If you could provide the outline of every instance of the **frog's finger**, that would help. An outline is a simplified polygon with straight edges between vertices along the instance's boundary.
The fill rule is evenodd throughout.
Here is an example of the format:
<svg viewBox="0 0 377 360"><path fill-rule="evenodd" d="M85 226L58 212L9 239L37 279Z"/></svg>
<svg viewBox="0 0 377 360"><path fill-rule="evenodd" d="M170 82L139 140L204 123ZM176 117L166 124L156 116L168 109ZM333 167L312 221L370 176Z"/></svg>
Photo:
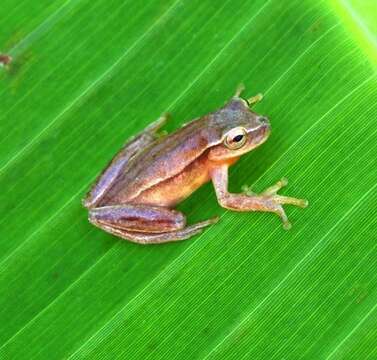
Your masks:
<svg viewBox="0 0 377 360"><path fill-rule="evenodd" d="M277 193L280 189L288 184L288 179L284 177L275 184L269 187L262 192L261 195L273 195Z"/></svg>
<svg viewBox="0 0 377 360"><path fill-rule="evenodd" d="M280 217L283 223L283 226L284 230L288 230L291 229L292 226L282 206L278 206L276 209L275 213Z"/></svg>
<svg viewBox="0 0 377 360"><path fill-rule="evenodd" d="M170 113L166 112L164 113L162 113L160 117L149 125L149 126L146 127L145 131L153 134L157 132L161 127L165 125L167 121L170 117L171 116Z"/></svg>
<svg viewBox="0 0 377 360"><path fill-rule="evenodd" d="M299 207L304 208L308 206L308 200L304 199L301 199L290 197L278 195L274 195L273 198L274 202L275 202L279 204L287 204L294 205Z"/></svg>
<svg viewBox="0 0 377 360"><path fill-rule="evenodd" d="M257 195L252 189L252 187L248 185L243 185L242 188L241 187L243 193L249 196L253 196Z"/></svg>
<svg viewBox="0 0 377 360"><path fill-rule="evenodd" d="M247 101L249 105L250 106L251 106L259 102L263 99L263 95L262 93L258 93L258 94L247 99Z"/></svg>
<svg viewBox="0 0 377 360"><path fill-rule="evenodd" d="M207 220L200 222L197 223L193 225L190 226L192 227L199 228L203 228L216 223L218 222L220 218L218 215Z"/></svg>
<svg viewBox="0 0 377 360"><path fill-rule="evenodd" d="M242 83L240 83L237 87L235 92L234 97L240 97L240 96L245 89L245 85Z"/></svg>

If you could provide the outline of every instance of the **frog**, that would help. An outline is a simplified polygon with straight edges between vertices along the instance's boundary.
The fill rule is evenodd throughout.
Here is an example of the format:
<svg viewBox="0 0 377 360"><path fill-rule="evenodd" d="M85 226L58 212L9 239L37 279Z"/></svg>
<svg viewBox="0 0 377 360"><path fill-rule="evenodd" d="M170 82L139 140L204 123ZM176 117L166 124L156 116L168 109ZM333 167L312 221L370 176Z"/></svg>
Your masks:
<svg viewBox="0 0 377 360"><path fill-rule="evenodd" d="M229 210L243 212L263 211L275 213L281 218L284 229L291 229L291 224L282 205L292 205L304 208L308 205L308 200L280 195L278 191L287 185L287 179L283 178L257 195L248 189L239 193L228 192L228 169L244 155L266 142L271 132L271 125L268 117L255 112L252 107L261 100L264 95L258 94L249 98L241 97L245 87L241 84L230 99L219 109L194 119L169 134L161 134L160 130L170 116L167 112L163 114L138 134L129 139L98 177L83 200L83 205L88 211L88 219L90 223L111 234L138 244L158 244L188 239L220 220L218 216L187 226L186 216L175 208L179 204L205 183L212 181L218 203L222 207Z"/></svg>

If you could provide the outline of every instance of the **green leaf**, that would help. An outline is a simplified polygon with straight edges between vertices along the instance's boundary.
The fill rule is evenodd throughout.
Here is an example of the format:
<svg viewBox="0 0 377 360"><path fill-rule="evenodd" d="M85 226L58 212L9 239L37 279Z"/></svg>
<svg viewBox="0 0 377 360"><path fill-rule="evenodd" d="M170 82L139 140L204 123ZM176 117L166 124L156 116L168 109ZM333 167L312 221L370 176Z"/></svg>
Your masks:
<svg viewBox="0 0 377 360"><path fill-rule="evenodd" d="M377 230L377 86L376 77L377 51L376 33L377 9L374 1L250 1L168 0L162 1L100 0L2 1L0 49L14 58L9 67L0 67L0 199L0 359L115 359L376 359L377 326L376 250ZM266 97L255 109L271 118L273 132L268 142L244 157L231 169L230 189L235 192L250 184L257 193L285 175L291 181L283 193L309 199L308 209L286 208L294 227L287 233L275 215L264 213L234 213L219 207L212 186L208 183L179 206L191 223L220 214L221 221L189 241L156 246L141 246L115 238L90 225L80 201L92 181L128 137L138 132L168 109L173 115L168 130L219 107L232 95L238 83L244 82L249 96L261 91Z"/></svg>

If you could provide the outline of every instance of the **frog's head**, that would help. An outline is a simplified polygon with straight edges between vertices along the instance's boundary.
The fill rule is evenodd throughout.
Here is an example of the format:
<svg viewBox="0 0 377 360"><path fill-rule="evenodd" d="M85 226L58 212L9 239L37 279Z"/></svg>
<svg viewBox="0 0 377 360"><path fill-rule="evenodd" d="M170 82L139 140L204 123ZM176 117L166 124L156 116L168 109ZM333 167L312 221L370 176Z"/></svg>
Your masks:
<svg viewBox="0 0 377 360"><path fill-rule="evenodd" d="M215 160L221 160L235 158L240 156L248 152L257 147L266 141L270 133L271 129L269 121L267 117L259 114L251 110L252 105L261 100L262 96L260 94L247 100L237 96L233 97L226 105L214 114L213 123L218 129L221 129L221 138L218 144L211 148L209 155L210 159Z"/></svg>

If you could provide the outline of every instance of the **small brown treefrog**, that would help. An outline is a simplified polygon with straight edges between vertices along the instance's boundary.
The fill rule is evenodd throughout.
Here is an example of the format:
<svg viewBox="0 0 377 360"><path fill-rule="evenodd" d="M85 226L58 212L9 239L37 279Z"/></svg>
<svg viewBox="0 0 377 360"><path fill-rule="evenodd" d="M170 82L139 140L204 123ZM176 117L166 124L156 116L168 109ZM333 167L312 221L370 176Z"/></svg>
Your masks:
<svg viewBox="0 0 377 360"><path fill-rule="evenodd" d="M306 200L278 195L277 191L286 185L286 179L281 180L258 195L245 193L228 193L228 168L243 155L265 142L270 134L270 124L268 118L252 111L250 107L261 99L261 94L248 99L240 98L244 86L240 86L233 97L220 109L192 121L176 131L166 136L158 136L158 131L168 118L165 114L138 135L129 140L100 175L83 201L84 206L89 209L89 221L100 228L119 237L141 244L150 244L184 240L200 232L203 228L216 222L218 217L187 226L184 214L174 209L177 204L186 198L202 185L211 180L214 186L218 202L222 207L237 211L264 211L276 213L282 219L284 228L291 227L282 205L289 204L304 207L308 206Z"/></svg>

